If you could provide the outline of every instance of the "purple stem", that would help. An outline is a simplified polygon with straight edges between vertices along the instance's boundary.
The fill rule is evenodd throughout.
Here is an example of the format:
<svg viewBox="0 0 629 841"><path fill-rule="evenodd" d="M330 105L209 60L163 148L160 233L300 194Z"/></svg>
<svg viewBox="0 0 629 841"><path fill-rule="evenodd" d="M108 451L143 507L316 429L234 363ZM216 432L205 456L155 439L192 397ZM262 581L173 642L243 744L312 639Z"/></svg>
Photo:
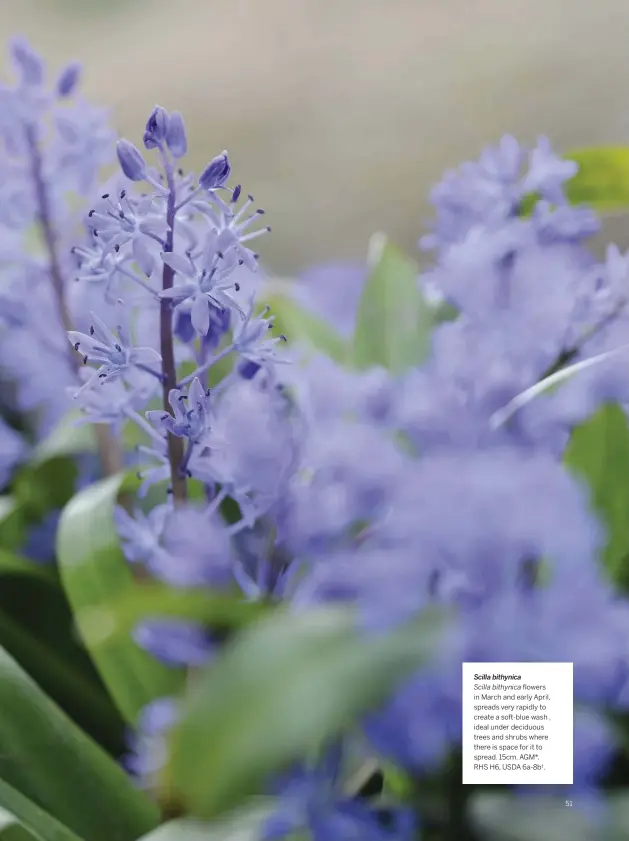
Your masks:
<svg viewBox="0 0 629 841"><path fill-rule="evenodd" d="M162 361L163 385L163 405L165 411L174 414L169 401L169 392L177 387L172 322L172 307L169 300L162 299L160 307L160 346ZM187 498L187 486L186 477L182 470L184 455L183 440L169 433L168 438L168 452L171 474L171 485L175 504L185 502ZM164 251L173 252L176 207L176 193L172 163L164 152L162 158L169 191L167 202L167 219L168 231ZM165 263L163 268L162 285L163 290L171 289L174 284L174 270Z"/></svg>
<svg viewBox="0 0 629 841"><path fill-rule="evenodd" d="M43 172L43 163L38 142L37 127L29 123L26 127L26 137L30 155L31 170L37 206L37 217L48 255L50 276L59 318L64 330L68 332L74 329L70 313L65 300L63 276L58 256L57 243L50 205ZM107 426L102 424L94 424L102 468L106 475L114 475L122 469L123 465L121 453ZM69 357L72 368L77 372L80 366L80 354L74 352L69 344Z"/></svg>

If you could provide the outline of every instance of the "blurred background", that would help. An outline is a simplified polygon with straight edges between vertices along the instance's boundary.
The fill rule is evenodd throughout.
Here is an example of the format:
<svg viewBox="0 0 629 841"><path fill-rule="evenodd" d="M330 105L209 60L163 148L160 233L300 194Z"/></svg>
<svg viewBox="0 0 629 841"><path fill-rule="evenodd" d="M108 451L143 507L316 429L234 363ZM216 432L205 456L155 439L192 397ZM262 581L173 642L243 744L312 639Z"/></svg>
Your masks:
<svg viewBox="0 0 629 841"><path fill-rule="evenodd" d="M73 56L85 63L85 95L112 108L119 132L139 143L145 119L155 104L182 111L188 124L192 166L199 167L224 148L229 149L236 176L267 210L274 232L261 249L270 268L291 275L321 259L363 257L370 234L380 228L411 251L429 215L427 193L444 169L476 156L482 147L509 131L525 141L546 133L560 150L589 144L629 142L629 1L621 0L264 0L1 0L0 29L4 41L16 32L27 36L54 68ZM622 241L627 220L615 220L608 234Z"/></svg>

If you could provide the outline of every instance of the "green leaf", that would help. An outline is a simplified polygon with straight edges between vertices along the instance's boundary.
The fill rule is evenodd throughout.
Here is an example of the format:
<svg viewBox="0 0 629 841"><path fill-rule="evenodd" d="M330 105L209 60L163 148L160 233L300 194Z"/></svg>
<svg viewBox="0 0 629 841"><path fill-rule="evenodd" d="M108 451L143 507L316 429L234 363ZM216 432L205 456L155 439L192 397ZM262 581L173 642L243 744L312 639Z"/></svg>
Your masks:
<svg viewBox="0 0 629 841"><path fill-rule="evenodd" d="M155 808L145 795L134 787L122 769L54 704L6 652L0 649L0 779L38 805L78 834L91 841L132 841L155 826L158 818ZM4 807L17 814L10 804L3 802Z"/></svg>
<svg viewBox="0 0 629 841"><path fill-rule="evenodd" d="M12 484L12 491L17 503L23 510L28 521L33 522L41 521L48 512L58 510L66 504L74 492L78 471L75 463L66 457L58 456L43 462L26 464L17 474Z"/></svg>
<svg viewBox="0 0 629 841"><path fill-rule="evenodd" d="M47 581L53 582L54 578L50 569L43 565L37 564L18 554L0 547L0 576L7 575L21 575L32 576Z"/></svg>
<svg viewBox="0 0 629 841"><path fill-rule="evenodd" d="M27 828L23 826L17 817L11 813L0 807L0 838L3 841L38 841L37 836L33 835Z"/></svg>
<svg viewBox="0 0 629 841"><path fill-rule="evenodd" d="M42 464L51 459L66 456L72 456L84 453L97 451L97 444L93 426L89 424L77 424L78 420L84 417L81 412L69 412L44 440L37 445L32 454L31 462L35 464Z"/></svg>
<svg viewBox="0 0 629 841"><path fill-rule="evenodd" d="M347 360L348 350L346 342L327 322L301 307L286 294L275 293L264 300L274 316L274 335L284 334L289 341L301 342L308 345L313 349L321 352L342 365Z"/></svg>
<svg viewBox="0 0 629 841"><path fill-rule="evenodd" d="M7 811L20 821L21 825L40 841L81 841L77 835L19 792L0 779L0 805Z"/></svg>
<svg viewBox="0 0 629 841"><path fill-rule="evenodd" d="M25 538L27 521L24 507L12 496L8 495L4 495L0 497L0 544L4 549L13 550L19 549L22 545Z"/></svg>
<svg viewBox="0 0 629 841"><path fill-rule="evenodd" d="M262 805L268 801L264 800L262 804L247 808L240 809L221 820L210 823L200 822L187 819L179 819L165 823L137 841L259 841L261 824L270 812L270 804Z"/></svg>
<svg viewBox="0 0 629 841"><path fill-rule="evenodd" d="M117 639L107 646L93 646L93 637L84 634L81 619L89 610L92 618L100 610L103 617L107 616L110 603L129 594L141 592L142 584L135 580L121 550L114 527L113 512L118 496L125 488L126 474L120 474L97 483L78 493L63 510L57 535L57 556L62 583L77 619L78 630L106 686L121 712L130 723L135 723L140 710L151 700L164 695L176 694L183 684L184 675L182 670L170 669L156 661L134 643L129 634Z"/></svg>
<svg viewBox="0 0 629 841"><path fill-rule="evenodd" d="M629 147L619 146L603 146L601 147L590 147L569 151L565 157L578 163L579 169L576 175L566 183L565 193L569 201L574 204L586 204L601 212L617 211L629 207Z"/></svg>
<svg viewBox="0 0 629 841"><path fill-rule="evenodd" d="M590 489L593 506L607 529L607 544L604 551L604 563L616 582L629 586L629 568L625 560L629 554L629 434L629 424L622 408L614 404L607 404L574 431L565 453L565 462L567 467L586 482Z"/></svg>
<svg viewBox="0 0 629 841"><path fill-rule="evenodd" d="M240 597L211 592L203 588L195 589L173 589L158 583L148 582L109 601L106 607L86 608L77 617L86 643L92 651L118 644L146 617L172 617L194 621L215 629L242 628L269 612L269 607L261 602L245 601Z"/></svg>
<svg viewBox="0 0 629 841"><path fill-rule="evenodd" d="M85 651L76 638L72 614L63 593L49 568L41 568L49 575L48 579L18 575L5 576L0 591L0 644L56 703L82 728L114 755L120 755L124 749L124 722L108 695Z"/></svg>
<svg viewBox="0 0 629 841"><path fill-rule="evenodd" d="M430 335L433 325L431 310L423 297L417 281L419 270L416 264L381 234L376 234L371 241L368 261L370 272L359 305L351 358L352 364L361 369L381 366L395 373L417 365L426 357L430 348Z"/></svg>
<svg viewBox="0 0 629 841"><path fill-rule="evenodd" d="M353 619L346 609L328 609L295 616L281 610L243 632L199 679L184 707L182 721L173 734L170 764L162 781L166 800L180 803L196 817L209 818L237 806L244 796L255 794L267 776L319 747L322 742L340 733L359 715L384 699L395 682L420 665L433 649L436 634L443 626L436 615L428 612L413 623L382 638L368 639L355 631Z"/></svg>

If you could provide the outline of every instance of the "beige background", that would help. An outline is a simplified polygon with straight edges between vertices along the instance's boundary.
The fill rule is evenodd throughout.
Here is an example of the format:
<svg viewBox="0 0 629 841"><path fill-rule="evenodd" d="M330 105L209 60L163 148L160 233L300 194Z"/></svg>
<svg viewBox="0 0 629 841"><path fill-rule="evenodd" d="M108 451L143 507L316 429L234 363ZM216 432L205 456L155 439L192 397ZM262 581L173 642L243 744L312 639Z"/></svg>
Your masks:
<svg viewBox="0 0 629 841"><path fill-rule="evenodd" d="M224 147L229 149L237 176L267 210L275 233L262 246L268 262L284 273L324 258L361 256L371 231L381 228L412 250L428 211L425 196L444 168L477 154L482 145L509 131L526 140L546 132L559 148L602 142L629 142L629 0L175 0L0 0L0 33L5 38L16 31L28 36L55 67L68 56L85 62L87 93L113 107L118 128L137 143L146 117L154 103L181 110L188 121L192 161L198 167Z"/></svg>

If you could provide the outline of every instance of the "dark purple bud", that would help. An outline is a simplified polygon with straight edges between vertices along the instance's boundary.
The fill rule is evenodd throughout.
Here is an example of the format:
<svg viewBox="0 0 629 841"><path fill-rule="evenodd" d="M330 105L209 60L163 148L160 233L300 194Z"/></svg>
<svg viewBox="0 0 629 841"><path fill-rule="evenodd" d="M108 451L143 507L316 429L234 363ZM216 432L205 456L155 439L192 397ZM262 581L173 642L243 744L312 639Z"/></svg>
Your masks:
<svg viewBox="0 0 629 841"><path fill-rule="evenodd" d="M187 153L187 142L185 126L181 112L174 111L170 115L165 139L169 150L176 158L181 158Z"/></svg>
<svg viewBox="0 0 629 841"><path fill-rule="evenodd" d="M169 114L165 109L159 106L155 106L146 124L146 128L143 139L144 144L147 149L151 149L161 145L166 140L169 124Z"/></svg>
<svg viewBox="0 0 629 841"><path fill-rule="evenodd" d="M146 165L141 153L131 142L125 139L122 139L117 142L117 155L122 170L126 177L133 181L141 181L145 179L146 175Z"/></svg>
<svg viewBox="0 0 629 841"><path fill-rule="evenodd" d="M44 65L42 59L33 51L28 42L20 38L15 38L11 44L11 54L22 80L25 84L34 86L42 84L44 79Z"/></svg>
<svg viewBox="0 0 629 841"><path fill-rule="evenodd" d="M244 360L239 363L238 368L238 373L240 377L246 380L250 380L253 379L261 367L259 364L251 360Z"/></svg>
<svg viewBox="0 0 629 841"><path fill-rule="evenodd" d="M59 97L63 98L71 96L76 88L80 78L81 66L78 62L72 62L62 69L56 84L56 90Z"/></svg>
<svg viewBox="0 0 629 841"><path fill-rule="evenodd" d="M212 190L224 186L230 176L231 170L227 151L223 151L220 155L216 156L209 164L201 174L199 178L199 185L206 190Z"/></svg>

